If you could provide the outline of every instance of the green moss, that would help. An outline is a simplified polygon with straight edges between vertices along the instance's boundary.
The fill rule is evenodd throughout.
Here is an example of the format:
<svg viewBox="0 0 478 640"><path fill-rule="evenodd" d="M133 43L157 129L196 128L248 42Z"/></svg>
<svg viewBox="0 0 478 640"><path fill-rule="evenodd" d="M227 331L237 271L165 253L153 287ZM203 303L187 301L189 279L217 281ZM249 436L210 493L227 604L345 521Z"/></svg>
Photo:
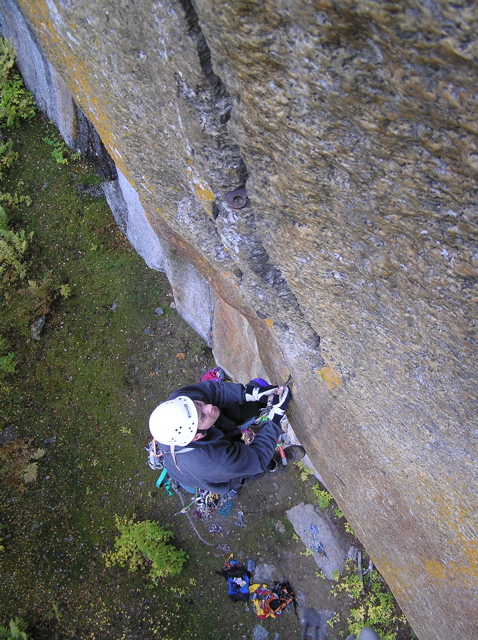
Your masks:
<svg viewBox="0 0 478 640"><path fill-rule="evenodd" d="M0 334L4 348L1 355L15 354L16 373L5 371L0 382L1 428L12 428L17 443L30 442L32 448L46 450L27 483L12 483L0 496L3 553L2 558L3 587L0 602L0 620L19 614L33 627L36 640L51 638L53 628L65 636L119 638L118 629L134 629L139 619L147 630L177 619L177 602L161 592L148 595L150 603L133 622L127 613L143 599L144 576L132 574L126 580L113 568L107 569L101 556L113 548L114 514L136 512L144 519L155 520L161 511L169 522L178 504L159 501L152 494L156 477L147 466L144 448L148 441L148 418L150 411L178 385L196 381L213 362L208 348L169 306L173 299L165 275L149 270L118 229L104 198L88 196L80 186L99 183L93 169L70 155L68 164L57 164L44 140L53 127L36 118L15 132L15 151L20 155L0 184L0 191L29 196L14 203L7 212L11 229L34 233L26 256L27 278L40 284L49 273L56 291L69 286L68 296L53 295L40 340L33 340L30 328L34 299L22 291L29 283L11 287L3 297L0 315ZM153 313L159 305L167 311L158 318ZM174 586L181 586L181 576L171 578ZM175 358L178 353L186 353L186 359Z"/></svg>

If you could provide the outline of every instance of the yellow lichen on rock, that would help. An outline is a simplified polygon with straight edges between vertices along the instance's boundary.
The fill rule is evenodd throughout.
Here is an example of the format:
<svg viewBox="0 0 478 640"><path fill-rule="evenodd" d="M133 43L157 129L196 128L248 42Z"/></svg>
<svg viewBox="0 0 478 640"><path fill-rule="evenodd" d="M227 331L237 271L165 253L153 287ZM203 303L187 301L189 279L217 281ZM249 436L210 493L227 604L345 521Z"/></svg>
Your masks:
<svg viewBox="0 0 478 640"><path fill-rule="evenodd" d="M188 181L201 204L208 214L212 216L212 207L215 197L207 182L201 178L199 174L192 166L188 166L186 169Z"/></svg>
<svg viewBox="0 0 478 640"><path fill-rule="evenodd" d="M329 390L331 390L336 386L341 386L341 380L339 375L332 364L328 363L328 364L319 370L317 372L322 380L326 383Z"/></svg>

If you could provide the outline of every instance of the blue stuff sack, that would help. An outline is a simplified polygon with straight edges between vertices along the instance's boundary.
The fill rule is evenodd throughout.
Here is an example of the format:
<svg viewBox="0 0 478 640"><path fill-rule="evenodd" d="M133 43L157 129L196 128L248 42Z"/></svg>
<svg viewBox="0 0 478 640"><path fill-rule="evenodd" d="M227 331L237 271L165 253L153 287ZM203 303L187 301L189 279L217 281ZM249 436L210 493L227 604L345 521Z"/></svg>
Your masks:
<svg viewBox="0 0 478 640"><path fill-rule="evenodd" d="M234 602L249 600L249 592L250 576L245 566L234 560L227 560L222 571L217 571L216 573L225 577L228 583L228 597Z"/></svg>

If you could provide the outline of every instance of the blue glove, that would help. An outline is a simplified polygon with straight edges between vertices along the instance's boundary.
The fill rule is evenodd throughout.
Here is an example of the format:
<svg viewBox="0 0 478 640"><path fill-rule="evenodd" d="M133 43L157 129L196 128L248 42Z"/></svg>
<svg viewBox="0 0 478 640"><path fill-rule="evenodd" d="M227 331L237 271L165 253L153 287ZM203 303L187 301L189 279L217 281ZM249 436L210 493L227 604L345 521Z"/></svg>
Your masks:
<svg viewBox="0 0 478 640"><path fill-rule="evenodd" d="M281 420L284 415L287 408L290 402L292 396L289 387L285 387L281 395L274 395L272 402L272 407L267 418L276 424L280 425Z"/></svg>
<svg viewBox="0 0 478 640"><path fill-rule="evenodd" d="M273 386L263 386L265 387L258 386L251 382L245 386L245 393L244 397L246 402L258 402L267 403L268 397L276 392L278 388L277 385Z"/></svg>

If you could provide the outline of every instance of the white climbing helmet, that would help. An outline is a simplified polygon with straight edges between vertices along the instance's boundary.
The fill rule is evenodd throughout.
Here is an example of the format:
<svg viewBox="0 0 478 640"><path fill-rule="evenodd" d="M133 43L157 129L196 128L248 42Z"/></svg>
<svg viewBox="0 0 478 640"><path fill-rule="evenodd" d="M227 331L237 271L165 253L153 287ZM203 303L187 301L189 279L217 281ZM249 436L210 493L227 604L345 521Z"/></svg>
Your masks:
<svg viewBox="0 0 478 640"><path fill-rule="evenodd" d="M189 397L183 396L179 396L171 400L166 401L160 404L152 413L149 420L149 426L152 437L161 444L169 445L173 448L176 446L184 446L190 443L196 434L198 425L198 415L196 407L194 403Z"/></svg>

